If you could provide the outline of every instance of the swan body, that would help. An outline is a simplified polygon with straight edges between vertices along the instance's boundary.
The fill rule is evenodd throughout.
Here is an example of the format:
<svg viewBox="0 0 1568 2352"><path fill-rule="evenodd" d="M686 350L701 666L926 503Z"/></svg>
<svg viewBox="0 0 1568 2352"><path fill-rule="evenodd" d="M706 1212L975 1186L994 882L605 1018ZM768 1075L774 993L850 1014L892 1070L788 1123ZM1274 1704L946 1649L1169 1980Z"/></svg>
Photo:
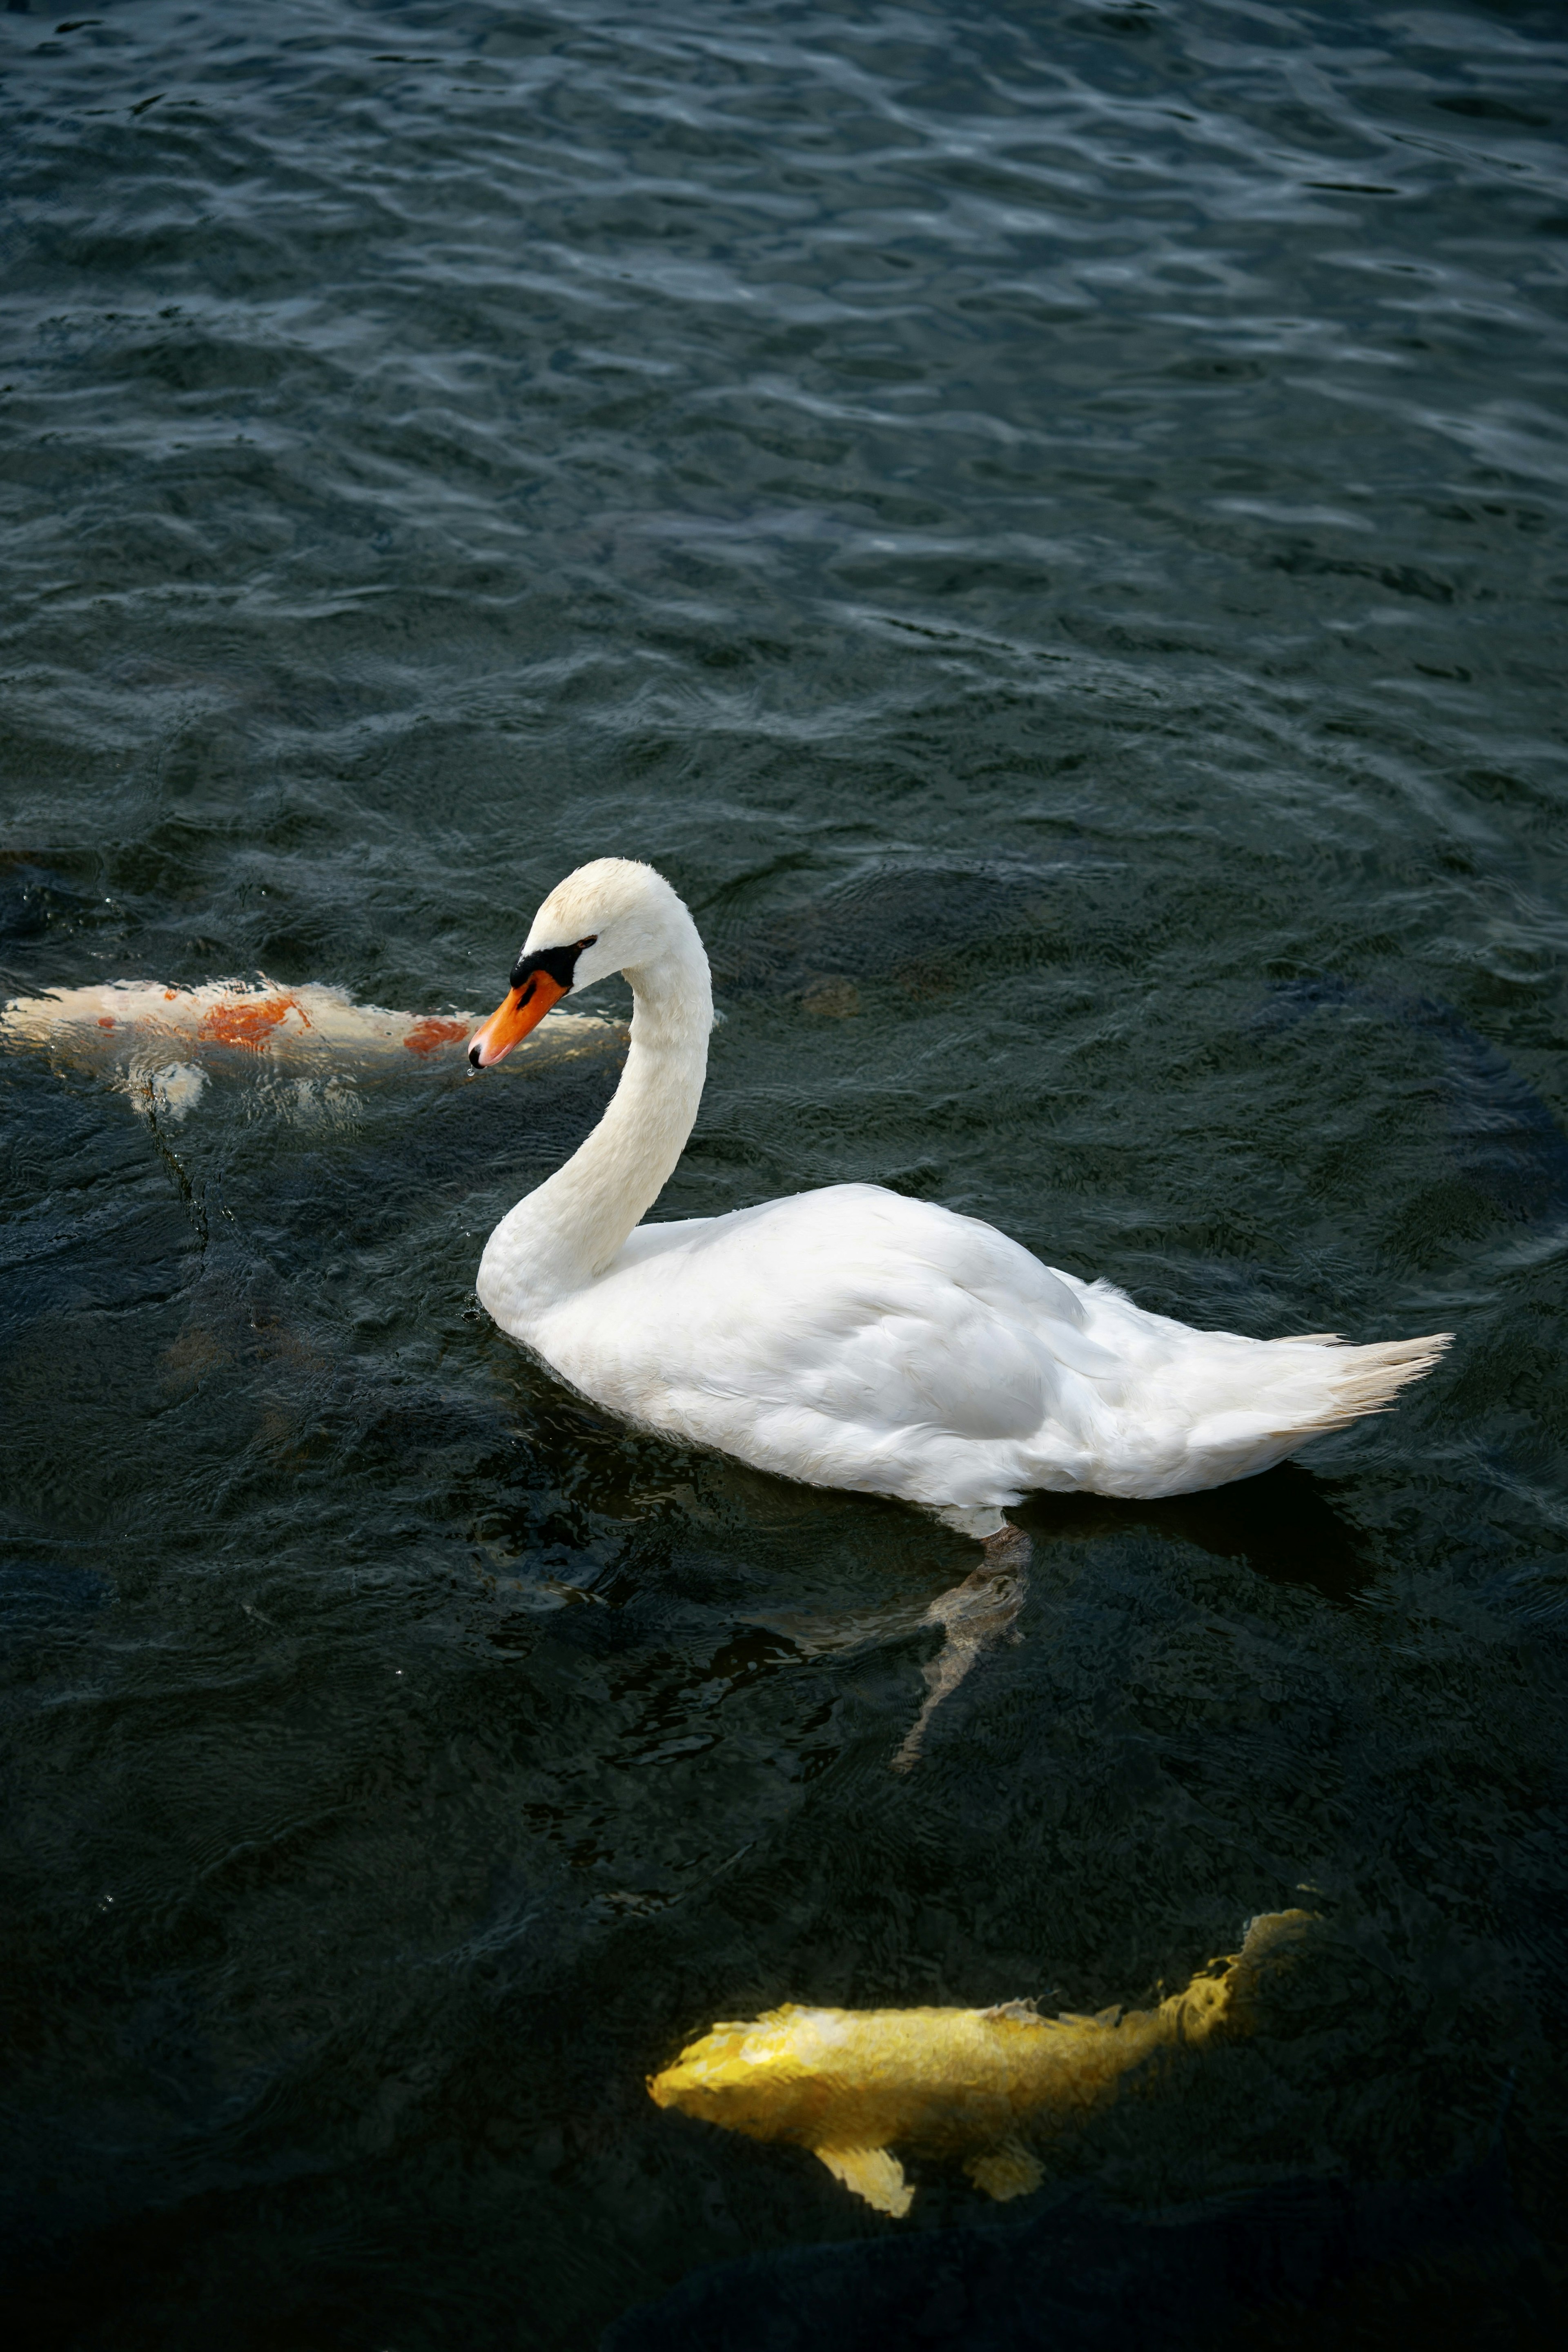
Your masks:
<svg viewBox="0 0 1568 2352"><path fill-rule="evenodd" d="M710 1218L641 1223L679 1158L700 1101L712 1008L707 958L688 909L651 867L605 858L570 875L541 907L502 1005L469 1045L473 1066L489 1067L570 990L622 970L636 1000L626 1068L605 1118L572 1160L505 1216L489 1239L477 1280L479 1299L500 1326L596 1403L666 1435L719 1448L766 1472L934 1507L983 1535L1031 1488L1152 1498L1185 1493L1264 1471L1317 1434L1382 1407L1441 1354L1446 1336L1355 1348L1321 1335L1267 1341L1192 1328L1139 1307L1118 1289L1047 1267L1019 1244L979 1221L862 1182L833 1186Z"/></svg>

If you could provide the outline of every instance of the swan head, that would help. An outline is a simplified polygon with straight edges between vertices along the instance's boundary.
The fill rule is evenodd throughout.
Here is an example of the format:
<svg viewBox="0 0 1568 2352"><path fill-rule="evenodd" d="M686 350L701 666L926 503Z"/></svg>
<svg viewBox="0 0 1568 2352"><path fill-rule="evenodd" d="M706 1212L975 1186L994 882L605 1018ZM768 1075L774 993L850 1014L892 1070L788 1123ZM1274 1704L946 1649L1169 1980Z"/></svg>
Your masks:
<svg viewBox="0 0 1568 2352"><path fill-rule="evenodd" d="M567 994L620 971L634 981L671 961L689 966L706 992L707 965L692 918L674 889L652 866L629 859L604 858L581 866L556 886L541 906L511 972L506 998L469 1042L468 1061L475 1069L494 1066Z"/></svg>

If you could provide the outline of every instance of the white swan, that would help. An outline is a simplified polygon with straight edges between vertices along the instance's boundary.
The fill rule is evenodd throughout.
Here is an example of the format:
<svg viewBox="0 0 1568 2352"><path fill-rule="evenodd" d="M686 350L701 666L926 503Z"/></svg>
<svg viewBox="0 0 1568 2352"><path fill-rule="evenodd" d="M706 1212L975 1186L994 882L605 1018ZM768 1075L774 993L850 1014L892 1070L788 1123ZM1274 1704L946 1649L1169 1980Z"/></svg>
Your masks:
<svg viewBox="0 0 1568 2352"><path fill-rule="evenodd" d="M478 1278L479 1297L497 1323L593 1401L631 1421L797 1480L901 1497L932 1508L977 1537L1012 1536L1002 1514L1032 1488L1149 1498L1182 1494L1262 1472L1320 1433L1381 1408L1439 1358L1448 1334L1358 1347L1322 1334L1267 1341L1194 1328L1140 1308L1115 1287L1047 1268L1021 1245L978 1221L861 1182L832 1186L710 1218L641 1223L679 1160L700 1106L712 1013L709 964L690 914L669 885L647 865L604 858L569 875L540 908L502 1003L468 1046L475 1069L494 1065L567 992L621 971L635 994L628 1058L616 1095L596 1129L567 1163L507 1213L488 1240Z"/></svg>

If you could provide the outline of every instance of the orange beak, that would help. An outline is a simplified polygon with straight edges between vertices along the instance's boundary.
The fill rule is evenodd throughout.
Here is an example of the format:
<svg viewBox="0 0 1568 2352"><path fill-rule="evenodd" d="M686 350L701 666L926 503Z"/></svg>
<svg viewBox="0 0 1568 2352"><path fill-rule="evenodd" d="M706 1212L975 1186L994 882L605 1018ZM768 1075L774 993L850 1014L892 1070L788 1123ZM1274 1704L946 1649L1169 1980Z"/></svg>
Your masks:
<svg viewBox="0 0 1568 2352"><path fill-rule="evenodd" d="M494 1066L541 1022L546 1013L568 991L542 970L531 973L521 989L511 989L493 1015L474 1034L468 1050L468 1058L475 1069Z"/></svg>

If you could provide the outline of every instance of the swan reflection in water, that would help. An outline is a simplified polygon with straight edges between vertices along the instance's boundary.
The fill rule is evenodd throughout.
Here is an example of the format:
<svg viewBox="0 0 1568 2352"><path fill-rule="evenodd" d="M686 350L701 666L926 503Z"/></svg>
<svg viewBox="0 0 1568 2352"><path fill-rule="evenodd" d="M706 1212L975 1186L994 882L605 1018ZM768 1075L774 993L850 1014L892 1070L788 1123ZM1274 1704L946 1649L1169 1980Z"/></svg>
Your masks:
<svg viewBox="0 0 1568 2352"><path fill-rule="evenodd" d="M1019 1622L1037 1549L1058 1559L1062 1549L1138 1535L1242 1564L1268 1581L1307 1588L1336 1605L1348 1601L1371 1580L1375 1570L1360 1548L1355 1529L1331 1507L1318 1479L1297 1464L1284 1464L1257 1477L1191 1496L1128 1502L1092 1495L1032 1496L1015 1509L1016 1524L984 1544L983 1564L923 1606L904 1602L883 1611L811 1615L793 1611L759 1612L752 1621L784 1639L800 1658L850 1653L940 1628L944 1640L921 1668L926 1695L916 1717L890 1760L894 1770L908 1771L920 1760L936 1712L989 1653L1024 1638Z"/></svg>
<svg viewBox="0 0 1568 2352"><path fill-rule="evenodd" d="M786 2004L752 2021L718 2024L647 2084L655 2102L758 2139L786 2141L808 2148L844 2185L878 2210L898 2218L908 2213L914 2195L893 2148L903 2146L958 2158L974 2185L1000 2202L1040 2185L1045 2170L1030 2142L1060 2123L1114 2099L1122 2078L1166 2048L1201 2049L1212 2037L1253 2032L1271 1970L1289 1962L1314 1915L1293 1909L1253 1919L1239 1950L1194 1975L1185 1989L1147 2011L1046 2018L1019 2000L980 2010L923 2008L856 2011Z"/></svg>

